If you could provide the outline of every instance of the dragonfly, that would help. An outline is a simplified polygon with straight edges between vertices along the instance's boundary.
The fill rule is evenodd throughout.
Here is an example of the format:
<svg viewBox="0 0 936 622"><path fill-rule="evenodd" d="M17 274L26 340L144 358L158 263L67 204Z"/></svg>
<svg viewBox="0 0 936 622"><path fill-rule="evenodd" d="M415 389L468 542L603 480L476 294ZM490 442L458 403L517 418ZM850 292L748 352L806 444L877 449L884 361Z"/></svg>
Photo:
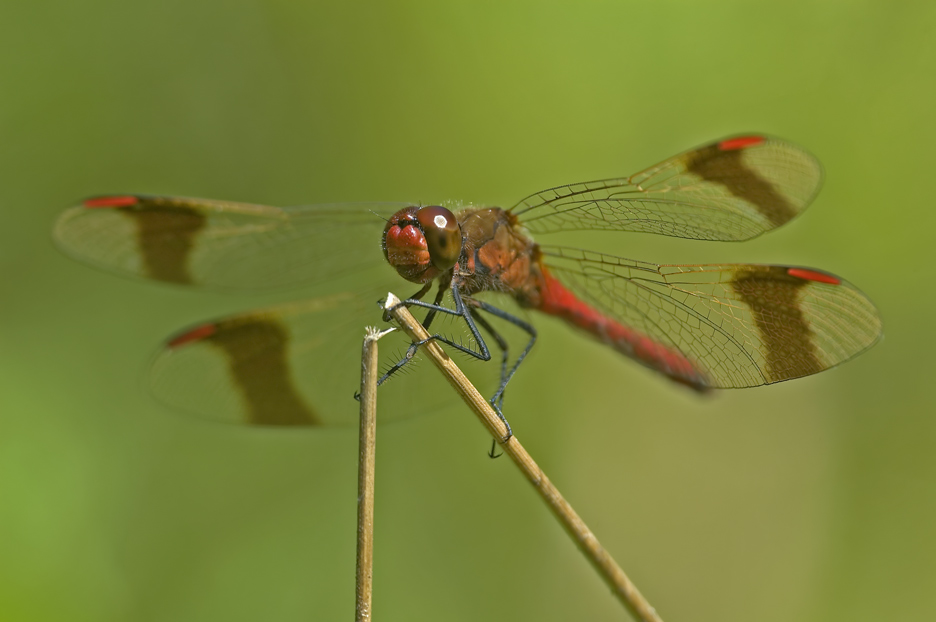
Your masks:
<svg viewBox="0 0 936 622"><path fill-rule="evenodd" d="M527 317L539 313L557 318L650 370L692 390L755 387L807 376L837 366L870 348L882 335L882 321L872 301L843 278L817 268L760 264L655 264L581 248L546 244L555 236L577 232L648 233L697 240L741 242L790 222L810 204L821 187L822 169L816 157L790 142L760 134L733 136L702 145L630 176L559 186L531 194L508 209L481 205L446 206L409 203L359 203L282 207L203 199L129 194L94 196L65 211L54 225L57 246L77 260L113 272L171 284L229 290L303 286L304 299L199 323L168 338L153 360L148 378L154 395L175 408L212 419L263 426L354 425L357 410L348 399L357 387L362 327L375 323L376 300L401 287L420 288L405 304L426 309L425 324L444 325L433 337L472 361L494 359L487 337L501 350L491 403L501 406L505 388L536 341L537 332ZM431 383L408 372L419 344L400 342L381 389L381 421L400 419L449 402L446 383ZM509 365L509 341L495 324L525 332L525 346Z"/></svg>

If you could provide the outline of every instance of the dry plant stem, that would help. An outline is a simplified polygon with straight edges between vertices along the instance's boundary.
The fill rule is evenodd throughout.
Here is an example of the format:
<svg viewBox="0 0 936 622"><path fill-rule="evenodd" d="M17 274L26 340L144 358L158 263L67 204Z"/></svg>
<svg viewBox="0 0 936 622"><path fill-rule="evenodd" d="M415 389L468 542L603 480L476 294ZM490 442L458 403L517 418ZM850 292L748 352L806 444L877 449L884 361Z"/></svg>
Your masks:
<svg viewBox="0 0 936 622"><path fill-rule="evenodd" d="M422 347L426 353L485 426L541 496L566 530L622 603L635 618L644 622L663 622L654 610L569 504L550 481L514 436L504 441L508 429L496 414L486 399L480 395L436 341L431 341ZM422 341L430 336L393 294L389 294L383 307L413 341Z"/></svg>
<svg viewBox="0 0 936 622"><path fill-rule="evenodd" d="M376 401L378 369L378 355L377 340L384 334L373 328L367 328L363 345L362 360L362 374L360 396L359 476L358 481L358 526L356 576L356 622L366 622L371 620L372 602L373 532L376 413Z"/></svg>

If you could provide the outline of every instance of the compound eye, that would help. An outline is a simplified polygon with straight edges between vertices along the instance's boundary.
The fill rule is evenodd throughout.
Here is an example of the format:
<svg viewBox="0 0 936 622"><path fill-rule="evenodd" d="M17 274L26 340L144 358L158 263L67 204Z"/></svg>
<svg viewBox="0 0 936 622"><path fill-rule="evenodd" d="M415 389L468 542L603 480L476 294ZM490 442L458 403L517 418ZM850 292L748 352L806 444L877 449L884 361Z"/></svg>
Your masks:
<svg viewBox="0 0 936 622"><path fill-rule="evenodd" d="M416 217L424 233L432 265L440 271L447 271L455 265L461 253L462 239L459 225L453 213L444 207L438 206L427 206L418 210Z"/></svg>

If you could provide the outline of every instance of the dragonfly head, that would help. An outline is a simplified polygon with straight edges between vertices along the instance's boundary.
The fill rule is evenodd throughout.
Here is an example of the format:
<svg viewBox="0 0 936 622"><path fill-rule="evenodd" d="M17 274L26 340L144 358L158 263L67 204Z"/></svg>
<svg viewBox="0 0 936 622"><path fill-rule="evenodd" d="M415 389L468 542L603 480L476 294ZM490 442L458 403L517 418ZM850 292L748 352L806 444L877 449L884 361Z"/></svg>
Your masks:
<svg viewBox="0 0 936 622"><path fill-rule="evenodd" d="M397 271L401 276L409 281L422 284L428 282L449 270L456 264L461 253L462 234L457 220L452 212L442 206L427 206L423 207L411 206L398 211L388 221L384 231L383 248L386 259Z"/></svg>

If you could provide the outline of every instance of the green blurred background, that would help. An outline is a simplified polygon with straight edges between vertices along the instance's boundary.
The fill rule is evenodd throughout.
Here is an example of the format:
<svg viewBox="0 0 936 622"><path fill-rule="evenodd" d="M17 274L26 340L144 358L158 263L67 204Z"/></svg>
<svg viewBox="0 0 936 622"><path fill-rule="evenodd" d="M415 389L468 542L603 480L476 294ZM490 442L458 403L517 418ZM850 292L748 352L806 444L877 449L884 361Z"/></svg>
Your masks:
<svg viewBox="0 0 936 622"><path fill-rule="evenodd" d="M934 287L925 280L935 257L936 206L931 202L936 132L936 7L931 3L784 2L318 3L287 1L2 1L0 13L0 619L92 621L339 620L353 616L357 436L350 429L306 434L266 433L175 417L140 389L145 363L163 336L193 321L282 299L193 292L114 278L69 261L53 249L49 231L56 214L77 199L101 192L145 192L213 197L282 205L337 201L462 199L504 205L545 186L630 173L700 142L738 132L763 131L801 143L822 159L827 175L824 191L806 215L772 235L738 246L622 234L618 254L661 262L756 261L813 265L844 275L877 302L885 321L885 339L867 354L839 369L803 380L698 400L549 319L537 322L542 340L513 386L508 406L516 433L667 621L936 620L936 437ZM624 619L624 612L509 462L486 459L486 435L468 412L382 427L379 433L375 587L376 620L541 620Z"/></svg>

